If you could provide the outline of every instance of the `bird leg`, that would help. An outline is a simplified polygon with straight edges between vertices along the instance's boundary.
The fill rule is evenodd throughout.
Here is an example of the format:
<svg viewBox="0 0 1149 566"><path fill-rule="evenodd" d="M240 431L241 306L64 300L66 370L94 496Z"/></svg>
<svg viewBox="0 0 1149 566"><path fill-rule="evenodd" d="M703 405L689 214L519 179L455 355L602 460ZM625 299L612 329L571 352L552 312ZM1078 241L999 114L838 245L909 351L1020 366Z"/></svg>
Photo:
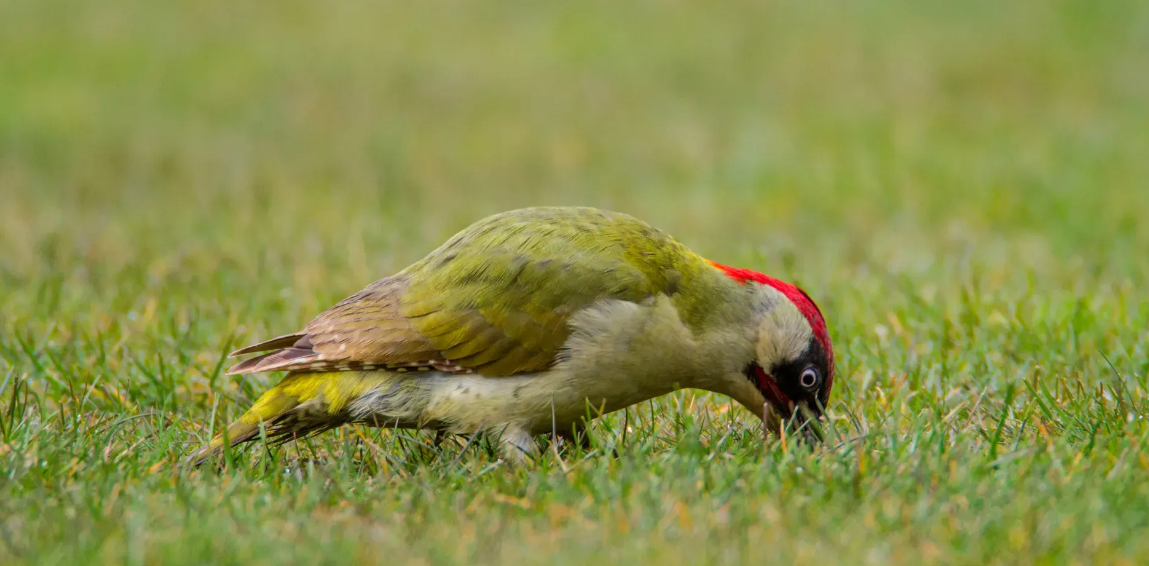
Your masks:
<svg viewBox="0 0 1149 566"><path fill-rule="evenodd" d="M508 426L503 430L499 440L500 453L504 461L514 466L525 465L538 455L538 447L531 434L524 429L512 426Z"/></svg>
<svg viewBox="0 0 1149 566"><path fill-rule="evenodd" d="M592 447L585 423L580 422L567 429L557 430L557 436L565 443L569 443L570 446L578 446L584 452L589 452Z"/></svg>
<svg viewBox="0 0 1149 566"><path fill-rule="evenodd" d="M569 443L572 446L577 446L581 449L583 453L588 453L593 449L585 421L572 426L571 430L565 430L557 432L558 437L565 443ZM617 449L612 449L611 454L613 458L618 459L620 456Z"/></svg>

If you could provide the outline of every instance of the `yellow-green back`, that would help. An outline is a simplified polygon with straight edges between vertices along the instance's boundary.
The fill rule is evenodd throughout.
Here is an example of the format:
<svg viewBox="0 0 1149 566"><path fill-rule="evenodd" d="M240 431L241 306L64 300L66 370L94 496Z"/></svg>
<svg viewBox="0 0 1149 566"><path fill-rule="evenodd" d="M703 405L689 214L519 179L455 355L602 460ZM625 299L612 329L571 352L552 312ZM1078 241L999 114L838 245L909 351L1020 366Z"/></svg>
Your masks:
<svg viewBox="0 0 1149 566"><path fill-rule="evenodd" d="M400 301L402 314L447 358L494 375L539 369L551 363L568 336L567 320L573 313L603 299L640 301L661 292L675 297L688 323L701 323L713 298L711 286L721 279L707 262L662 232L628 215L590 208L547 207L516 210L486 218L465 229L422 260L398 274L410 278Z"/></svg>

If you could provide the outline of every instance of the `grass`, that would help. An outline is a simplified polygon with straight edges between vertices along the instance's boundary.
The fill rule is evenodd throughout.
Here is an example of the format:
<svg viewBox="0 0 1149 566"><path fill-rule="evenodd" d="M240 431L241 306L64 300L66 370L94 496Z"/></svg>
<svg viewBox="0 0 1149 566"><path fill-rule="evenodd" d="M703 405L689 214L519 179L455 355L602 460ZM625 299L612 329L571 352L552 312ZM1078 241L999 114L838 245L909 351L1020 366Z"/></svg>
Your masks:
<svg viewBox="0 0 1149 566"><path fill-rule="evenodd" d="M1149 559L1149 423L1149 158L1149 3L1132 1L808 2L353 3L16 1L0 6L0 563L456 563L585 564L593 561L685 563L1146 563ZM426 434L348 428L304 442L235 453L224 471L181 472L172 467L267 387L269 376L223 377L222 355L235 346L295 329L333 302L417 259L471 221L499 210L538 204L584 204L624 210L662 227L707 257L801 282L827 312L840 363L831 413L838 440L813 451L774 438L764 442L755 421L718 397L682 391L596 423L592 453L550 452L530 470L506 470L478 443L449 443L437 451Z"/></svg>

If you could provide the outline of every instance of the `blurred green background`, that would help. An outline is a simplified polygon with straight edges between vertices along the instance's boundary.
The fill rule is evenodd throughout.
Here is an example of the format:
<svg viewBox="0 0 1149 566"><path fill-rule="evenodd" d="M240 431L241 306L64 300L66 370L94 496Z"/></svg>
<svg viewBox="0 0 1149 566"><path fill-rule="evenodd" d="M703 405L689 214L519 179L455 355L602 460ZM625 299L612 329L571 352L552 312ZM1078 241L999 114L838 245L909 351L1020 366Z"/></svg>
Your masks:
<svg viewBox="0 0 1149 566"><path fill-rule="evenodd" d="M918 563L958 559L993 563L1144 562L1149 554L1145 455L1149 316L1149 3L1130 0L711 2L194 2L0 1L0 498L0 561L29 562L375 562L658 560L665 563L752 561ZM602 426L603 443L634 448L617 460L600 455L519 472L491 471L487 455L459 450L426 463L417 434L373 436L384 447L367 453L347 430L319 442L313 468L268 469L257 448L224 474L172 472L172 465L266 386L266 377L224 378L218 367L227 348L293 330L337 300L417 259L467 224L492 212L543 204L591 205L628 212L662 228L707 257L798 281L822 304L840 354L834 410L844 434L864 430L859 441L820 455L759 442L751 419L711 424L699 416L726 409L725 399L679 393L635 415L650 431L623 443L617 418Z"/></svg>

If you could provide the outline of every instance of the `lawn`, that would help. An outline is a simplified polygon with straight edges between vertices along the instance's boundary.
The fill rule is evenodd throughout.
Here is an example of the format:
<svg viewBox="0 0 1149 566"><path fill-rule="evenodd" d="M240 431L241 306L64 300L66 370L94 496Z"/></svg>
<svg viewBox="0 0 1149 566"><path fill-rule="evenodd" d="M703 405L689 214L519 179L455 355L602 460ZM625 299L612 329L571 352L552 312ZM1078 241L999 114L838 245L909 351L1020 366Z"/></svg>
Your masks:
<svg viewBox="0 0 1149 566"><path fill-rule="evenodd" d="M1149 3L1135 0L659 2L199 2L19 0L0 3L0 564L381 563L976 564L1149 563ZM552 450L526 469L506 469L481 442L449 441L437 450L429 433L349 427L298 443L236 451L220 471L176 466L280 376L223 376L224 354L235 347L297 329L332 303L420 258L456 231L490 212L540 204L580 204L625 211L652 223L713 260L763 271L802 284L826 312L838 359L828 444L814 449L764 436L756 420L721 397L686 390L605 418L592 426L593 451Z"/></svg>

